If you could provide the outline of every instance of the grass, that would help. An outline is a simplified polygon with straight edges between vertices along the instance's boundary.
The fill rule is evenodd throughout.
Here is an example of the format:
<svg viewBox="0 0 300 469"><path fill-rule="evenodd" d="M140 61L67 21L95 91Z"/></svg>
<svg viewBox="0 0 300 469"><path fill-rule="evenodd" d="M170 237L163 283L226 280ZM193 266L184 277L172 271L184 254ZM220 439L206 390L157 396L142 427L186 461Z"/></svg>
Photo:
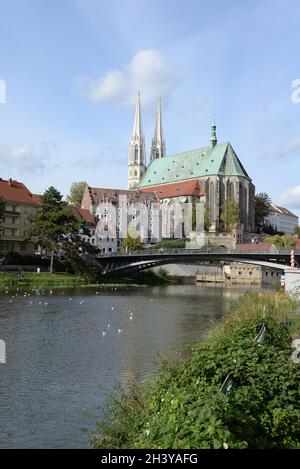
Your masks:
<svg viewBox="0 0 300 469"><path fill-rule="evenodd" d="M205 341L187 347L189 355L185 360L178 362L163 362L159 376L130 388L118 388L112 394L106 407L106 416L97 422L97 429L89 438L90 445L95 448L201 448L300 448L300 402L299 398L300 364L292 361L291 335L296 331L300 332L300 322L296 303L282 294L264 294L260 295L249 293L233 302L227 317L214 328ZM263 323L266 328L264 342L258 343L255 339ZM221 386L227 376L232 390L221 390Z"/></svg>
<svg viewBox="0 0 300 469"><path fill-rule="evenodd" d="M16 276L15 276L8 272L0 272L0 291L9 288L18 286L47 287L76 287L88 285L137 285L148 285L152 286L161 285L166 285L174 283L178 280L170 275L163 269L159 269L158 273L150 272L142 272L136 277L121 277L114 275L107 275L99 277L97 282L91 284L90 280L81 276L78 276L66 273L57 273L51 274L47 272L42 272L39 274L35 272L25 272Z"/></svg>

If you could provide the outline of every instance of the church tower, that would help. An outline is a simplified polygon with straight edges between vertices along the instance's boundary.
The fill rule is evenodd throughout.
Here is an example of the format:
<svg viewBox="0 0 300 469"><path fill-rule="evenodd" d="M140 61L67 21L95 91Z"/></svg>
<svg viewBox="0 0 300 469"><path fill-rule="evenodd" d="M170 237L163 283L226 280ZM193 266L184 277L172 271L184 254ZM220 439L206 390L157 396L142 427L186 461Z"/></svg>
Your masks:
<svg viewBox="0 0 300 469"><path fill-rule="evenodd" d="M131 139L129 148L128 161L128 188L130 189L135 187L140 181L145 172L146 168L146 160L145 141L143 132L142 128L141 111L141 103L140 94L139 92L137 101L135 114L134 125Z"/></svg>
<svg viewBox="0 0 300 469"><path fill-rule="evenodd" d="M159 98L157 106L157 110L156 123L154 135L152 142L151 152L150 157L150 161L160 158L164 157L166 154L166 149L165 140L163 134L162 122L161 107L161 98Z"/></svg>
<svg viewBox="0 0 300 469"><path fill-rule="evenodd" d="M214 117L213 122L211 128L211 140L210 138L211 148L213 148L217 143L216 126L215 119Z"/></svg>

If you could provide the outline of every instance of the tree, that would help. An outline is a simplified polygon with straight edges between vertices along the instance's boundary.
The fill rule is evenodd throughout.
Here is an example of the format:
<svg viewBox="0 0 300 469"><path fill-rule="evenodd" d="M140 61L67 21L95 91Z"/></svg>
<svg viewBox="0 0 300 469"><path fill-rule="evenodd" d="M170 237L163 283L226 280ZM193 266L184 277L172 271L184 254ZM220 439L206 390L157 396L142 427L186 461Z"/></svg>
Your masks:
<svg viewBox="0 0 300 469"><path fill-rule="evenodd" d="M82 181L79 182L73 182L70 188L70 192L67 198L68 203L69 203L77 207L81 207L82 199L88 182Z"/></svg>
<svg viewBox="0 0 300 469"><path fill-rule="evenodd" d="M291 249L295 247L296 241L295 237L291 235L285 235L281 236L277 234L278 235L272 236L271 236L265 239L264 242L275 245L279 250L281 248L286 249Z"/></svg>
<svg viewBox="0 0 300 469"><path fill-rule="evenodd" d="M41 202L38 207L36 215L31 217L32 227L32 235L40 245L50 253L50 273L53 273L53 266L54 258L74 258L75 253L79 258L83 254L85 249L88 247L82 236L89 233L85 226L83 221L77 220L62 199L62 195L51 185L45 192L41 198Z"/></svg>
<svg viewBox="0 0 300 469"><path fill-rule="evenodd" d="M1 195L0 198L0 237L1 237L3 229L3 224L5 217L4 215L5 211L5 202L3 197Z"/></svg>
<svg viewBox="0 0 300 469"><path fill-rule="evenodd" d="M125 252L135 251L140 250L143 248L143 244L141 240L141 237L137 235L137 232L134 233L133 227L131 227L131 231L130 233L128 232L126 237L123 239L122 244L122 251Z"/></svg>
<svg viewBox="0 0 300 469"><path fill-rule="evenodd" d="M295 227L294 232L299 238L300 236L300 226L296 226L298 227Z"/></svg>
<svg viewBox="0 0 300 469"><path fill-rule="evenodd" d="M255 196L255 226L257 231L260 232L264 223L265 218L269 215L270 211L270 208L271 200L267 193L260 193Z"/></svg>
<svg viewBox="0 0 300 469"><path fill-rule="evenodd" d="M234 199L230 198L226 198L221 208L221 219L223 226L224 231L226 232L230 232L234 226L238 223L239 215L239 209L238 205Z"/></svg>
<svg viewBox="0 0 300 469"><path fill-rule="evenodd" d="M273 235L274 235L278 234L277 230L270 224L264 224L262 227L262 232L266 234Z"/></svg>

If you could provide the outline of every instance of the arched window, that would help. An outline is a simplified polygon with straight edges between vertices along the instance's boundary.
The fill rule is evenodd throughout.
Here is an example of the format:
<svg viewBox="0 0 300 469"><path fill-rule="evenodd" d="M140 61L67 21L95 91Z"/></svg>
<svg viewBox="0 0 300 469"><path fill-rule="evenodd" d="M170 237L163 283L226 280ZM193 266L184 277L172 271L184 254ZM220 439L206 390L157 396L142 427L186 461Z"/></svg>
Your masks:
<svg viewBox="0 0 300 469"><path fill-rule="evenodd" d="M210 215L210 220L212 224L215 220L215 188L214 183L215 182L211 181L209 187L209 197Z"/></svg>

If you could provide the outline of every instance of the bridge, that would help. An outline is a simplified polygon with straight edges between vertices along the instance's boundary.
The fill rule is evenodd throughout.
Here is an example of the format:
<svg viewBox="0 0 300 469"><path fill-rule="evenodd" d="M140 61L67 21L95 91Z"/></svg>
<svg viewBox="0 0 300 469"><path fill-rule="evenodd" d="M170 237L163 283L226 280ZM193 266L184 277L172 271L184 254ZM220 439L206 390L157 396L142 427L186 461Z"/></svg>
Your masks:
<svg viewBox="0 0 300 469"><path fill-rule="evenodd" d="M103 270L103 274L111 273L120 274L137 272L151 268L168 264L180 263L189 264L196 264L210 262L236 262L251 263L259 265L263 265L284 270L290 265L291 250L279 250L270 248L263 251L252 251L228 250L225 248L206 250L198 249L159 249L152 248L125 253L105 253L97 256L97 261ZM300 265L300 250L294 250L295 256L295 266Z"/></svg>

